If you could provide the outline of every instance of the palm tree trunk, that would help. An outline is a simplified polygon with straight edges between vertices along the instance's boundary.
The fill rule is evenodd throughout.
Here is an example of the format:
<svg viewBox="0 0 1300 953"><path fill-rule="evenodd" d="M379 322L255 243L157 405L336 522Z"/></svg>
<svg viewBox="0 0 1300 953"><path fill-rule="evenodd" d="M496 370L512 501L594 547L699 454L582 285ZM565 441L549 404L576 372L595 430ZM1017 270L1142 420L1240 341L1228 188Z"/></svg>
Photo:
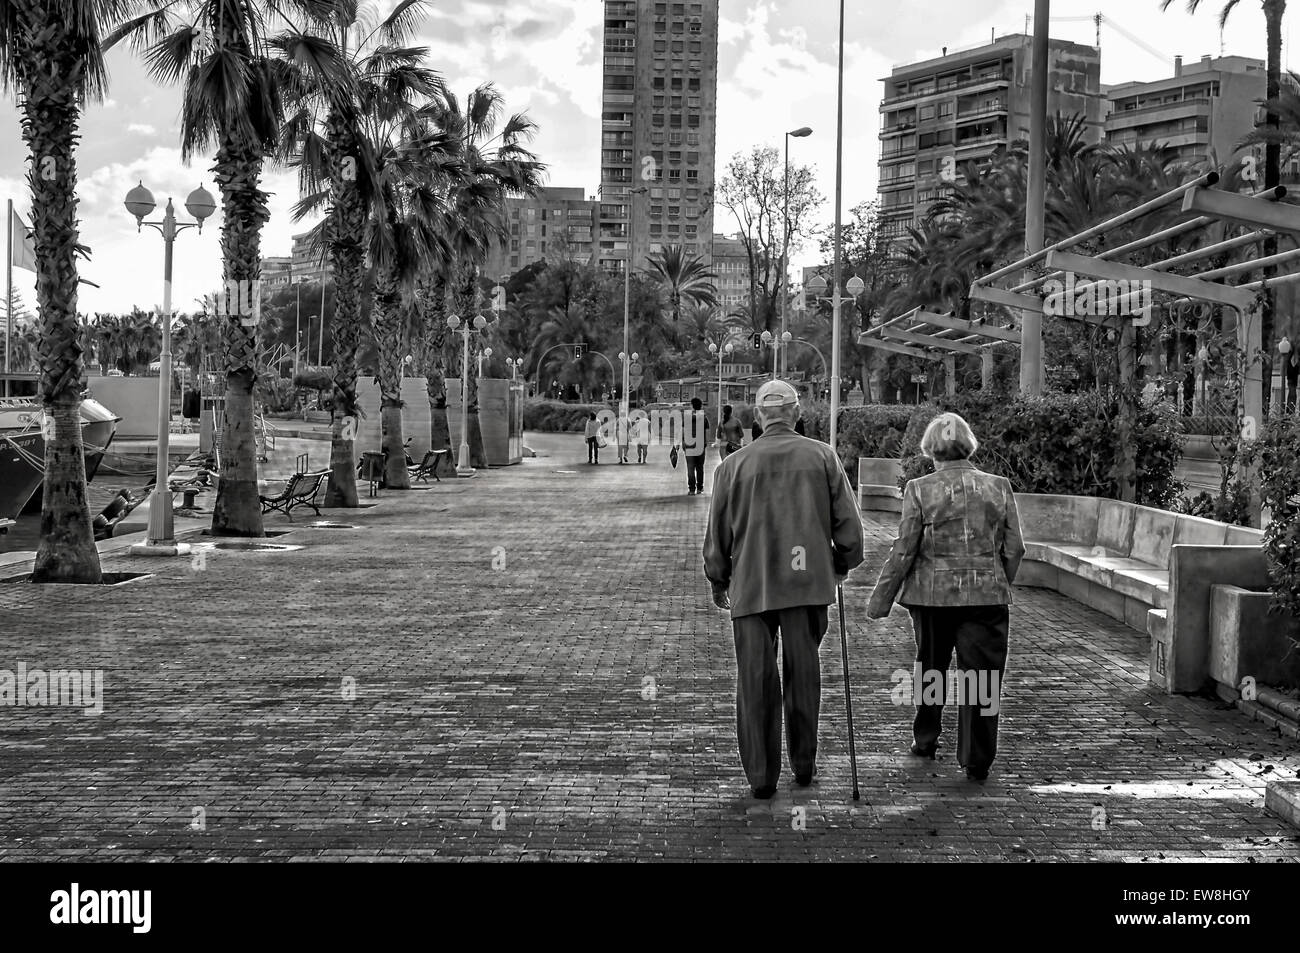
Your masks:
<svg viewBox="0 0 1300 953"><path fill-rule="evenodd" d="M335 310L331 327L333 350L333 388L330 466L331 474L325 502L325 506L354 508L359 506L355 465L355 436L358 430L359 412L357 392L357 353L361 324L361 298L365 280L366 214L354 178L343 175L343 160L349 157L351 142L345 131L345 119L335 114L330 116L329 141L337 147L331 157L331 186L334 203L332 229L327 238L336 275Z"/></svg>
<svg viewBox="0 0 1300 953"><path fill-rule="evenodd" d="M223 343L226 383L220 477L213 509L211 533L221 536L261 537L265 535L259 496L253 414L253 398L257 350L256 315L260 305L256 292L246 296L253 304L254 316L240 314L241 307L230 307L223 323ZM223 275L228 287L244 288L243 282L257 282L260 272L260 229L268 219L267 196L259 187L262 158L260 148L225 136L218 151L213 173L223 199L223 218L221 236Z"/></svg>
<svg viewBox="0 0 1300 953"><path fill-rule="evenodd" d="M401 390L402 344L401 296L396 282L391 274L381 274L376 280L372 318L373 331L378 351L379 375L381 394L381 427L383 434L382 449L386 455L385 483L388 489L410 489L409 473L405 464Z"/></svg>
<svg viewBox="0 0 1300 953"><path fill-rule="evenodd" d="M1266 102L1275 103L1281 92L1281 68L1282 20L1286 5L1285 0L1265 0L1263 5L1266 19L1267 43L1266 82ZM1261 318L1262 408L1268 414L1272 382L1272 348L1276 295L1272 289L1266 289L1263 296ZM1265 187L1270 188L1280 184L1280 143L1275 136L1280 126L1280 117L1274 109L1267 107L1266 123L1273 135L1265 147ZM1267 257L1278 253L1277 235L1271 234L1264 242L1262 254ZM1276 267L1265 268L1262 278L1267 280L1276 274Z"/></svg>
<svg viewBox="0 0 1300 953"><path fill-rule="evenodd" d="M445 279L440 272L433 280L424 304L425 362L426 389L430 404L430 449L452 449L446 405L446 348L447 334L445 301L446 289Z"/></svg>
<svg viewBox="0 0 1300 953"><path fill-rule="evenodd" d="M74 253L78 237L75 152L79 107L74 77L81 67L75 46L66 30L58 29L56 20L44 21L28 13L18 18L31 27L24 50L34 68L22 69L22 132L33 164L28 176L33 198L33 223L37 273L37 299L40 324L39 358L42 402L51 427L46 429L45 468L40 535L32 579L36 583L100 583L102 574L88 507L80 409L85 373L77 314L78 278Z"/></svg>

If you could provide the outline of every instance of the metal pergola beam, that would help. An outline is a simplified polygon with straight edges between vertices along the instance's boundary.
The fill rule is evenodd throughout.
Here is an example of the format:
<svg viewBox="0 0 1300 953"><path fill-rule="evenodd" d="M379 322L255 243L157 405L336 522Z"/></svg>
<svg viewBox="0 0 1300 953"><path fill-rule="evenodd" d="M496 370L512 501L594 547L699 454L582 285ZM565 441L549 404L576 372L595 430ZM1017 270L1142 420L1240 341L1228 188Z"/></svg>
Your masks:
<svg viewBox="0 0 1300 953"><path fill-rule="evenodd" d="M913 346L884 340L880 338L871 336L867 331L859 335L857 343L861 346L865 346L900 354L924 360L937 361L942 360L942 355L932 354Z"/></svg>
<svg viewBox="0 0 1300 953"><path fill-rule="evenodd" d="M1021 310L1043 307L1043 299L1035 295L1017 293L995 288L971 285L970 294L973 299L986 301L1001 306ZM1101 327L1112 328L1118 325L1115 315L1064 315L1068 320L1076 320ZM1011 332L1017 334L1016 340L1019 344L1019 332Z"/></svg>
<svg viewBox="0 0 1300 953"><path fill-rule="evenodd" d="M1243 310L1253 302L1254 295L1229 286L1134 266L1105 261L1072 253L1053 250L1047 255L1048 266L1064 271L1112 281L1145 282L1153 289L1171 294L1215 302Z"/></svg>
<svg viewBox="0 0 1300 953"><path fill-rule="evenodd" d="M1272 202L1265 199L1220 190L1197 187L1185 192L1181 209L1185 212L1197 212L1255 227L1300 234L1300 207Z"/></svg>
<svg viewBox="0 0 1300 953"><path fill-rule="evenodd" d="M1020 343L1022 335L1019 331L1007 328L979 323L979 322L961 318L951 314L938 314L918 309L912 314L918 324L923 324L999 340Z"/></svg>
<svg viewBox="0 0 1300 953"><path fill-rule="evenodd" d="M954 352L970 354L978 354L982 351L979 346L959 343L956 341L894 328L885 328L880 330L883 337L916 345L937 347Z"/></svg>

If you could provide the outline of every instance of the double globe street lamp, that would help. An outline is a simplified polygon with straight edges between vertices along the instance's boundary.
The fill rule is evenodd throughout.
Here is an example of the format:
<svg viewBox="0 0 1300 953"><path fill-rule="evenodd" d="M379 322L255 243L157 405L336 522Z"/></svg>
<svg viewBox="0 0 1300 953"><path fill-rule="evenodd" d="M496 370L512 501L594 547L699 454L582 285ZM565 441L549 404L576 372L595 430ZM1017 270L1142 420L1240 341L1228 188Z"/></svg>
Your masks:
<svg viewBox="0 0 1300 953"><path fill-rule="evenodd" d="M131 547L131 553L146 555L178 555L188 553L189 546L177 544L174 538L174 524L171 494L168 489L169 435L171 412L171 336L173 248L176 235L187 228L201 229L203 222L216 211L216 200L201 186L190 193L185 202L185 208L196 221L183 223L177 220L172 199L168 198L164 216L161 221L143 221L156 207L154 196L141 182L125 196L124 206L136 219L138 232L145 224L158 230L164 238L164 281L161 326L162 333L159 376L158 441L154 490L150 502L146 542Z"/></svg>
<svg viewBox="0 0 1300 953"><path fill-rule="evenodd" d="M467 319L463 321L460 316L452 314L447 319L447 326L452 332L461 334L463 338L463 352L461 376L461 413L459 458L456 470L458 476L466 477L471 476L476 472L470 464L470 448L468 442L468 379L469 337L471 333L484 331L488 324L487 318L482 315L475 316L471 321Z"/></svg>
<svg viewBox="0 0 1300 953"><path fill-rule="evenodd" d="M723 393L723 365L724 357L731 354L736 347L732 342L726 342L721 348L716 342L710 342L708 346L710 353L716 354L718 358L718 421L721 422L722 407L724 402Z"/></svg>

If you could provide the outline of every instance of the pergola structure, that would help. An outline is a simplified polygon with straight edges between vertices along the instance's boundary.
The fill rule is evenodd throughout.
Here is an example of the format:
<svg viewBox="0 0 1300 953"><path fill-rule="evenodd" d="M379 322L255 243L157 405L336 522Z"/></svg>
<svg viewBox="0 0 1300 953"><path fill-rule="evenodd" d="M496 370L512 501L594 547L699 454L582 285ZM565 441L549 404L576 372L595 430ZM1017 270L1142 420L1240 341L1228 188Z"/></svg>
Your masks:
<svg viewBox="0 0 1300 953"><path fill-rule="evenodd" d="M1279 202L1287 193L1281 186L1246 195L1217 189L1218 173L1210 172L1126 212L1044 248L974 281L969 297L1016 310L1065 317L1116 329L1120 336L1120 383L1132 382L1135 369L1136 328L1149 323L1154 294L1166 295L1171 303L1203 302L1233 309L1237 313L1236 339L1243 362L1241 418L1255 426L1263 417L1260 308L1263 288L1300 280L1300 271L1288 271L1268 278L1228 285L1227 279L1300 262L1300 248L1197 273L1193 262L1249 247L1277 235L1300 236L1300 207ZM1116 229L1180 200L1184 221L1091 256L1066 250L1087 241L1102 239ZM1222 230L1199 248L1143 266L1123 263L1123 257L1166 240L1215 226ZM1222 229L1226 225L1246 226L1250 231L1225 240ZM994 283L1020 273L1022 281L1006 289ZM1071 306L1082 300L1091 305L1083 310Z"/></svg>
<svg viewBox="0 0 1300 953"><path fill-rule="evenodd" d="M858 338L859 345L927 360L944 363L947 394L955 394L956 357L960 354L978 355L981 359L981 387L988 389L993 367L992 345L1009 342L1020 345L1021 332L1010 326L997 325L984 319L966 319L951 313L937 313L918 307L888 320L861 333Z"/></svg>

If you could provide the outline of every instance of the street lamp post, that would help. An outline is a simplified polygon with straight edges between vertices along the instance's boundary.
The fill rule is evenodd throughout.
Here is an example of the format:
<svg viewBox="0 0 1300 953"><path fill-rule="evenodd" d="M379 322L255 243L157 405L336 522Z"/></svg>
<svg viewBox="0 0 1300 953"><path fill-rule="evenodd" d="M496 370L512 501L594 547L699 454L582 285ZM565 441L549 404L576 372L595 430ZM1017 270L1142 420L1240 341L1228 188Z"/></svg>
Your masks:
<svg viewBox="0 0 1300 953"><path fill-rule="evenodd" d="M788 216L789 212L789 140L792 136L799 138L810 136L814 130L805 126L785 133L784 142L784 173L783 196L784 201L783 216L783 237L781 267L781 273L778 279L778 288L780 292L781 314L781 332L787 331L788 315L788 246L790 238L790 232ZM783 358L781 368L783 376L786 371L786 364Z"/></svg>
<svg viewBox="0 0 1300 953"><path fill-rule="evenodd" d="M524 360L522 357L512 358L507 357L505 362L511 373L511 379L512 383L516 381L516 371L523 366Z"/></svg>
<svg viewBox="0 0 1300 953"><path fill-rule="evenodd" d="M447 317L447 324L452 333L460 333L463 338L463 351L461 377L462 398L460 436L459 459L456 471L458 476L473 476L475 471L470 464L470 448L468 442L468 381L469 335L475 331L481 332L488 324L487 319L481 315L476 316L470 323L467 319L464 323L459 316L454 314Z"/></svg>
<svg viewBox="0 0 1300 953"><path fill-rule="evenodd" d="M773 348L772 358L773 362L772 379L776 380L778 376L778 361L783 348L792 338L792 334L788 331L783 331L778 335L774 335L769 331L763 331L760 337L764 344Z"/></svg>
<svg viewBox="0 0 1300 953"><path fill-rule="evenodd" d="M625 418L630 414L630 400L629 396L630 382L630 365L636 363L640 358L639 353L633 352L629 361L626 351L621 351L618 356L620 360L622 369L622 391L620 403L620 417Z"/></svg>
<svg viewBox="0 0 1300 953"><path fill-rule="evenodd" d="M634 263L634 253L635 195L646 193L649 188L642 186L629 190L628 207L628 233L627 237L628 255L625 267L623 347L623 354L630 349L629 333L630 311L630 279ZM620 406L621 416L626 417L629 411L628 393L629 389L629 369L626 361L623 362L622 383L620 398Z"/></svg>
<svg viewBox="0 0 1300 953"><path fill-rule="evenodd" d="M722 408L724 400L723 395L723 361L725 356L731 354L734 349L734 344L730 342L726 342L721 348L715 342L709 342L709 352L717 354L718 358L718 407L719 421L721 418Z"/></svg>
<svg viewBox="0 0 1300 953"><path fill-rule="evenodd" d="M203 221L216 211L216 203L212 195L200 186L186 198L185 206L195 222L177 222L172 199L168 199L164 217L161 222L145 222L144 218L156 208L154 197L141 181L125 198L124 205L137 221L138 232L144 224L157 229L164 238L164 283L161 321L162 331L159 378L158 441L154 490L150 502L146 542L132 547L130 552L145 555L178 555L188 553L189 546L177 544L174 538L174 526L171 495L168 488L171 369L171 308L174 240L179 231L192 227L201 230Z"/></svg>
<svg viewBox="0 0 1300 953"><path fill-rule="evenodd" d="M834 324L832 338L831 391L830 398L832 410L831 431L832 435L837 435L837 422L835 416L838 412L839 396L840 319L844 302L856 305L856 300L865 290L865 282L858 276L851 277L844 290L848 292L847 296L843 295L838 280L838 275L833 295L829 297L823 295L828 286L824 278L818 275L808 282L804 290L811 293L817 301L831 301L833 308L833 318Z"/></svg>

